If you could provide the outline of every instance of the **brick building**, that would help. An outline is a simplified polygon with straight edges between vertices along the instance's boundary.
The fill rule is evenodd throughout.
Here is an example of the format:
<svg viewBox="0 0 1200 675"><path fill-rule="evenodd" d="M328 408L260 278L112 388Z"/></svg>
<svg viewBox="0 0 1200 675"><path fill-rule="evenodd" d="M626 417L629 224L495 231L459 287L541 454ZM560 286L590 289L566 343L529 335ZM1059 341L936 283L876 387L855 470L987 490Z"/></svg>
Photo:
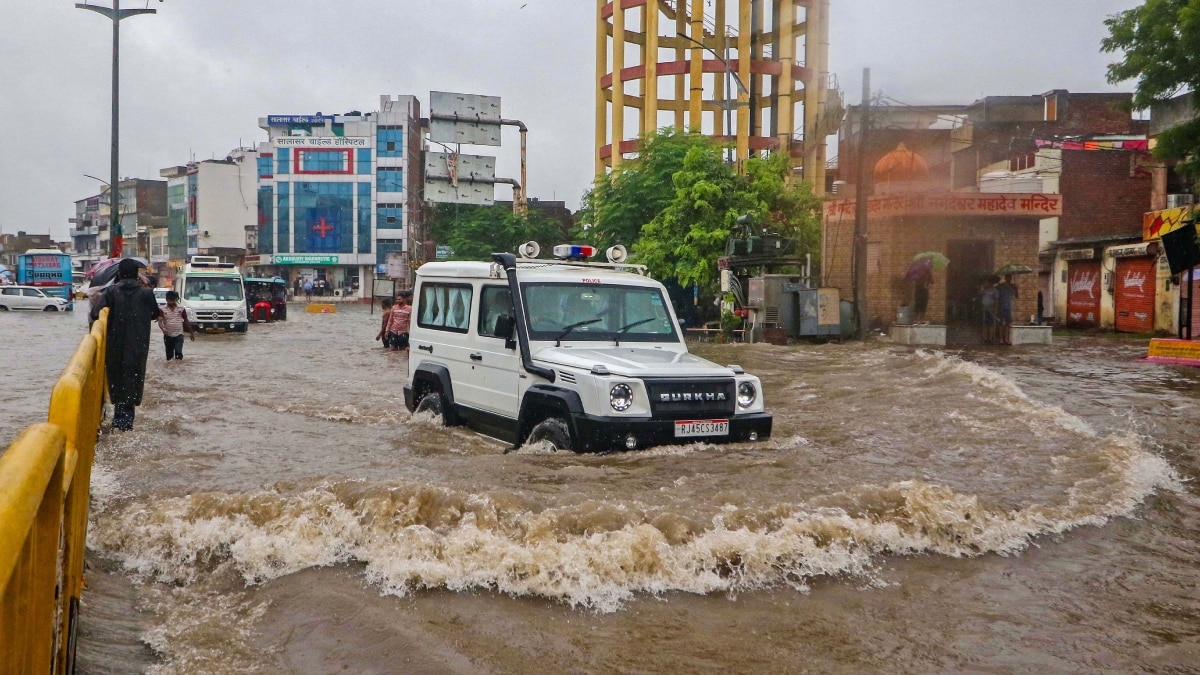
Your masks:
<svg viewBox="0 0 1200 675"><path fill-rule="evenodd" d="M1120 248L1141 241L1142 214L1149 206L1153 183L1147 150L1148 121L1132 118L1129 93L1075 93L1054 89L1038 96L989 96L965 106L874 106L866 154L868 168L902 143L928 160L927 189L959 193L1036 193L1061 195L1062 212L1038 218L1035 258L1027 263L1038 273L1018 281L1032 287L1021 294L1035 300L1042 294L1043 319L1076 325L1133 330L1145 328L1146 310L1116 307L1115 276L1101 274L1101 267L1112 273L1115 257L1150 258L1150 250ZM857 181L855 156L861 136L857 109L853 109L839 139L841 196L852 196ZM1121 263L1130 283L1144 283L1146 261ZM869 193L879 193L871 175L866 177Z"/></svg>
<svg viewBox="0 0 1200 675"><path fill-rule="evenodd" d="M1040 218L1061 213L1062 201L1058 195L1023 193L975 193L946 191L943 178L925 179L929 172L921 155L901 146L876 162L871 180L877 194L868 201L866 267L866 291L870 325L887 326L900 322L900 307L911 307L915 285L905 277L916 255L928 251L943 253L951 262L945 270L935 271L925 320L933 324L968 327L981 326L982 315L978 300L980 282L1004 264L1037 265ZM826 202L824 212L822 285L840 288L842 297L853 297L854 199ZM1013 317L1028 317L1036 311L1037 287L1030 274L1014 278L1020 292Z"/></svg>

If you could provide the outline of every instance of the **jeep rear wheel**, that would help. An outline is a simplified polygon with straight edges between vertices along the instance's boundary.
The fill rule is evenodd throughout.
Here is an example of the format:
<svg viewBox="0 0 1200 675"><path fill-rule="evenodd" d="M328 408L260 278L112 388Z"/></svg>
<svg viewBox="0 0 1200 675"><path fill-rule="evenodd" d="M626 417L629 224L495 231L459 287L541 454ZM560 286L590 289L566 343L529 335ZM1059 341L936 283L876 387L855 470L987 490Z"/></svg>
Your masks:
<svg viewBox="0 0 1200 675"><path fill-rule="evenodd" d="M543 442L548 443L553 446L556 451L565 450L572 450L572 441L569 429L565 421L560 418L551 417L544 420L535 426L531 431L525 443L532 444Z"/></svg>

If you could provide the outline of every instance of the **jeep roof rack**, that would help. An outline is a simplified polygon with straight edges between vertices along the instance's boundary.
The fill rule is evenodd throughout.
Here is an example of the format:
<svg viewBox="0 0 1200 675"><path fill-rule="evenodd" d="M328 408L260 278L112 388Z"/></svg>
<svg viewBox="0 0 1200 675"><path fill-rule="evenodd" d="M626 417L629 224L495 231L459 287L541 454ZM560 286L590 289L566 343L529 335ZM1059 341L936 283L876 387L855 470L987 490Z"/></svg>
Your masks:
<svg viewBox="0 0 1200 675"><path fill-rule="evenodd" d="M516 263L526 266L539 266L543 267L562 266L590 268L605 268L619 271L634 270L642 276L649 276L646 266L641 264L601 262L591 262L571 260L565 260L534 258L516 258Z"/></svg>

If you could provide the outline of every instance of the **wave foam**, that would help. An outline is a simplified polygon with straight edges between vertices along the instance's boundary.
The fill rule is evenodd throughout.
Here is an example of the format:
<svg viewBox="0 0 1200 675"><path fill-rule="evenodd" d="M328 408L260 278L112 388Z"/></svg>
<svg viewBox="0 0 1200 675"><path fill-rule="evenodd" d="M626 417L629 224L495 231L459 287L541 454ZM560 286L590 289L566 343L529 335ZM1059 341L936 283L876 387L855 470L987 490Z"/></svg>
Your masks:
<svg viewBox="0 0 1200 675"><path fill-rule="evenodd" d="M536 595L606 612L614 611L635 594L734 592L785 585L804 591L813 576L866 575L880 555L931 553L956 557L1020 552L1036 537L1127 515L1156 489L1178 489L1178 479L1165 460L1140 450L1133 439L1106 439L1098 471L1071 486L1062 504L1035 504L1009 511L986 507L974 496L918 481L861 487L798 504L745 507L726 506L706 517L628 502L604 501L537 510L526 502L506 496L468 494L430 485L374 486L354 481L330 484L296 494L268 491L250 495L211 493L126 506L122 511L100 517L96 545L138 575L187 585L216 570L233 568L248 584L256 584L304 569L358 561L366 564L366 577L386 594L403 595L422 588L489 589L516 596Z"/></svg>

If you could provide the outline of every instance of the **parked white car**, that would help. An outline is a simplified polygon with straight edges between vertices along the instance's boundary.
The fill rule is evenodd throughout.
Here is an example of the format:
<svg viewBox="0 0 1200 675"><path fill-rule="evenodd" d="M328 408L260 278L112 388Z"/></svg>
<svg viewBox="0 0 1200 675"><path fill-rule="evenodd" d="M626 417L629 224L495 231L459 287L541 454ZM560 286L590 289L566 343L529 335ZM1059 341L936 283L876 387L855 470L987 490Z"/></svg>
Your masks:
<svg viewBox="0 0 1200 675"><path fill-rule="evenodd" d="M52 312L57 311L66 311L68 303L66 299L48 295L44 293L38 288L30 286L9 285L0 287L0 311L19 310L28 310Z"/></svg>

